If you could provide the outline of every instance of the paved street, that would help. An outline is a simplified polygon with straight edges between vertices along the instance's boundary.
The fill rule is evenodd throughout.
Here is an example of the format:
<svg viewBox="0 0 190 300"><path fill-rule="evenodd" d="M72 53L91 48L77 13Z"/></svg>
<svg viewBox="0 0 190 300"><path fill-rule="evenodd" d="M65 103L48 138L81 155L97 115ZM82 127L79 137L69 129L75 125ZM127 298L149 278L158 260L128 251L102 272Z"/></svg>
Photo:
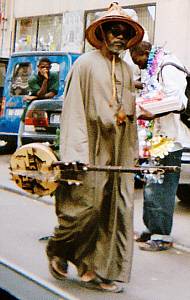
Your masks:
<svg viewBox="0 0 190 300"><path fill-rule="evenodd" d="M8 167L9 156L0 157L1 162L0 173L1 184L0 195L0 258L4 265L10 263L15 270L20 269L22 274L33 279L33 284L36 281L40 282L41 286L49 286L49 290L53 291L60 297L50 296L44 297L43 292L38 288L34 288L27 284L23 284L23 281L7 273L5 269L0 268L0 272L1 284L5 287L10 286L16 293L18 298L22 300L61 299L78 299L82 300L89 299L100 300L98 299L147 300L190 300L190 287L188 282L190 275L190 239L189 235L190 221L190 211L181 208L177 204L174 221L173 234L175 241L175 248L165 252L155 253L144 252L139 250L136 243L134 249L134 258L131 281L127 287L125 293L116 295L86 290L73 281L60 282L50 276L45 251L46 242L40 242L38 238L51 234L56 221L52 199L46 198L43 202L8 191L2 188L7 184L9 189L17 187L8 180ZM136 191L134 224L137 231L142 230L142 199L141 190ZM71 265L70 272L70 276L76 278L76 273ZM189 251L182 251L184 249Z"/></svg>

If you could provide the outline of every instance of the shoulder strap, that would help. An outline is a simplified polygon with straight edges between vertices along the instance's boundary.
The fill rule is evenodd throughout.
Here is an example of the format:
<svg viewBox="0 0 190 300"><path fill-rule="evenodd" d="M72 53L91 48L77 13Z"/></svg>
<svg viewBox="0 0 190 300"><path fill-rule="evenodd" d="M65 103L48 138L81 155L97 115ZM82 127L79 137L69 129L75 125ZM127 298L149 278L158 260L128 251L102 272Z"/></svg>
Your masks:
<svg viewBox="0 0 190 300"><path fill-rule="evenodd" d="M186 76L190 76L190 72L185 68L187 67L183 67L175 63L171 62L167 62L161 65L161 69L160 70L162 74L162 70L164 66L170 65L175 67L179 70L182 71L188 75Z"/></svg>

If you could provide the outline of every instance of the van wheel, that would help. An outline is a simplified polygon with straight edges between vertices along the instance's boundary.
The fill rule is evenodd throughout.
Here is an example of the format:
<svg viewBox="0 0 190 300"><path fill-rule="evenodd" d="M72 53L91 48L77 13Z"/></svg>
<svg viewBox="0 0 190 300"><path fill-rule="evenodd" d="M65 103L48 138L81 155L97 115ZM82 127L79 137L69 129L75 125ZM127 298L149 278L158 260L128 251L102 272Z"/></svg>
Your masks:
<svg viewBox="0 0 190 300"><path fill-rule="evenodd" d="M190 207L190 184L179 184L178 187L177 192L177 196L180 201L181 204L188 204Z"/></svg>
<svg viewBox="0 0 190 300"><path fill-rule="evenodd" d="M15 152L16 148L16 145L17 144L8 142L4 145L3 143L0 143L0 154L11 154Z"/></svg>

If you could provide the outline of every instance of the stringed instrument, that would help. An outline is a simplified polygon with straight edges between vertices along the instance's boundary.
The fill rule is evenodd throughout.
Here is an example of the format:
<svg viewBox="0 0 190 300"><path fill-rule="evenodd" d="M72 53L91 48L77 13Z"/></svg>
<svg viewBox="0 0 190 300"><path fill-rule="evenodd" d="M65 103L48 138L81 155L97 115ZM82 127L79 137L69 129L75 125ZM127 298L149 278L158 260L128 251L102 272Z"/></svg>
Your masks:
<svg viewBox="0 0 190 300"><path fill-rule="evenodd" d="M179 172L180 168L176 166L138 166L133 168L129 168L121 166L102 166L88 165L78 162L67 162L59 161L57 156L49 146L44 143L31 143L18 148L11 157L10 164L10 173L14 182L21 188L27 192L41 196L52 195L58 187L60 181L63 181L70 185L74 184L81 186L82 182L78 180L76 175L82 172L87 172L91 171L104 172L130 173L139 174L155 174L160 175L169 172Z"/></svg>

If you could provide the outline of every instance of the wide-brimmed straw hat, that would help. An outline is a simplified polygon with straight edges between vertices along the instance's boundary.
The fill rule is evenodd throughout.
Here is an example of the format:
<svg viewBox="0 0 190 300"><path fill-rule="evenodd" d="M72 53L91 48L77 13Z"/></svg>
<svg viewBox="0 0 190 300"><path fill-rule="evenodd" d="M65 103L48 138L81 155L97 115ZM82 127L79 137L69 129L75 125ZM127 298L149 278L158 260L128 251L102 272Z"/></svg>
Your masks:
<svg viewBox="0 0 190 300"><path fill-rule="evenodd" d="M108 10L99 18L91 23L91 24L86 30L86 37L89 43L94 47L98 49L100 49L102 46L104 42L99 33L100 31L100 26L101 26L106 23L111 22L119 22L127 24L132 30L133 28L133 34L129 40L127 41L125 49L127 49L133 46L138 43L143 39L144 31L143 27L129 16L125 13L125 11L116 3L118 2L113 2L110 6Z"/></svg>

